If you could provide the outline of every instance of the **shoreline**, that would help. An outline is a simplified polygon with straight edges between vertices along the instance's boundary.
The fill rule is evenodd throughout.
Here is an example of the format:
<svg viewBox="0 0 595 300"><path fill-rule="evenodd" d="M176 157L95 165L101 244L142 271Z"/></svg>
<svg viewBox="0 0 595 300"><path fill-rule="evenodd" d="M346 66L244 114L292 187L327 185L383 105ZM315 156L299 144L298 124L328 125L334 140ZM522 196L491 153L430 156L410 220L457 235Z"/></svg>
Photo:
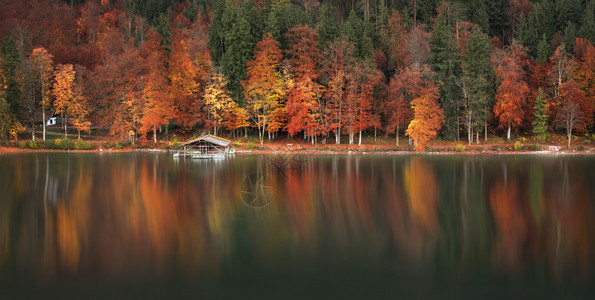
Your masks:
<svg viewBox="0 0 595 300"><path fill-rule="evenodd" d="M488 150L481 151L475 150L455 151L438 149L434 150L419 152L411 150L385 149L374 151L344 150L310 149L266 149L238 150L233 154L240 155L285 154L330 155L434 155L582 155L591 155L595 154L595 149L591 148L587 148L584 150L562 149L554 150L540 150L536 151L524 150L515 151L511 150L500 150L502 151ZM175 151L170 149L152 148L147 148L131 149L131 148L117 149L70 150L42 149L24 149L13 147L0 147L0 155L5 154L38 153L130 153L134 152L159 153L169 153Z"/></svg>

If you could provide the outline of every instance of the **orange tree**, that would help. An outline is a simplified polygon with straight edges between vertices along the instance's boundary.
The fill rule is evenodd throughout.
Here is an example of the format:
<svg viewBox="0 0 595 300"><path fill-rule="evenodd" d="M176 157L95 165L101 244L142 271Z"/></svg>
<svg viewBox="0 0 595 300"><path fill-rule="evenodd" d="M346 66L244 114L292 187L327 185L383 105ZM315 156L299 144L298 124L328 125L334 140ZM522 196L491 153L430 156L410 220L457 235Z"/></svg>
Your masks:
<svg viewBox="0 0 595 300"><path fill-rule="evenodd" d="M438 89L429 81L426 86L422 88L420 96L414 99L411 103L414 114L413 120L409 124L406 134L411 137L414 141L416 151L423 151L428 141L437 135L444 121L444 114L437 101L438 99Z"/></svg>

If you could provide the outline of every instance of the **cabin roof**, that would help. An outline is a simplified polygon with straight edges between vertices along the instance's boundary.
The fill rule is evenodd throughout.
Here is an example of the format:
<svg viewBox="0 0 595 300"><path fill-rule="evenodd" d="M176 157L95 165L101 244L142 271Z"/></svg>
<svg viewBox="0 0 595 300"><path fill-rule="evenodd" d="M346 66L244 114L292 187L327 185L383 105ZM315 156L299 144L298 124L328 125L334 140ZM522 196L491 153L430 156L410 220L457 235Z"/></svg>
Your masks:
<svg viewBox="0 0 595 300"><path fill-rule="evenodd" d="M227 147L231 142L231 141L226 139L209 134L199 137L182 144L182 146L187 146L203 141L214 144L215 145L223 147Z"/></svg>

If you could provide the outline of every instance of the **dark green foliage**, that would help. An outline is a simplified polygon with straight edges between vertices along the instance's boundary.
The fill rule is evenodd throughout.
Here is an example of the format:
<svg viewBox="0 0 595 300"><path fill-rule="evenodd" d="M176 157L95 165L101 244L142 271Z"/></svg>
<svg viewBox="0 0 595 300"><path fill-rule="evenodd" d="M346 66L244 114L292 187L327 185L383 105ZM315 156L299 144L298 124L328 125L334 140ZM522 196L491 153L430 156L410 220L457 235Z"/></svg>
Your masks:
<svg viewBox="0 0 595 300"><path fill-rule="evenodd" d="M526 17L522 12L521 14L518 23L516 26L515 38L520 44L528 48L528 44L530 40L528 22Z"/></svg>
<svg viewBox="0 0 595 300"><path fill-rule="evenodd" d="M552 0L544 0L541 2L535 3L531 12L528 18L528 31L525 42L530 54L534 57L537 57L537 50L539 43L543 38L544 34L546 41L550 41L553 37L556 31L555 6Z"/></svg>
<svg viewBox="0 0 595 300"><path fill-rule="evenodd" d="M489 59L492 52L488 37L478 29L469 37L463 55L462 64L461 88L463 99L463 116L467 125L467 129L472 128L476 131L482 130L488 116L488 106L491 86L490 79L493 78L493 71ZM471 137L470 143L473 137Z"/></svg>
<svg viewBox="0 0 595 300"><path fill-rule="evenodd" d="M368 23L364 21L356 15L354 11L351 11L348 19L344 24L342 29L342 33L347 36L349 40L354 46L354 56L361 58L368 58L372 57L374 49L371 36L372 31Z"/></svg>
<svg viewBox="0 0 595 300"><path fill-rule="evenodd" d="M564 31L563 40L567 50L570 54L574 52L574 46L576 38L576 30L574 24L570 22L569 21Z"/></svg>
<svg viewBox="0 0 595 300"><path fill-rule="evenodd" d="M271 33L275 40L279 41L282 49L287 49L287 44L285 39L285 35L288 31L291 28L299 25L311 23L307 14L289 0L281 0L278 2L273 3L268 17L266 30Z"/></svg>
<svg viewBox="0 0 595 300"><path fill-rule="evenodd" d="M489 35L498 37L502 40L504 40L504 36L508 29L508 18L507 11L509 7L509 0L491 0L487 2L487 8L489 24Z"/></svg>
<svg viewBox="0 0 595 300"><path fill-rule="evenodd" d="M17 70L21 63L21 58L19 50L15 40L9 37L5 37L2 42L0 51L2 60L2 66L1 66L6 82L5 99L9 106L9 110L12 115L17 118L20 119L22 111L21 96L21 91L17 79Z"/></svg>
<svg viewBox="0 0 595 300"><path fill-rule="evenodd" d="M458 85L460 73L460 58L453 34L452 28L446 24L444 19L441 15L437 21L432 37L431 43L432 49L432 68L436 74L436 80L438 84L440 92L440 101L445 117L444 124L442 128L442 135L448 139L454 139L458 138L458 126L460 93Z"/></svg>
<svg viewBox="0 0 595 300"><path fill-rule="evenodd" d="M165 14L161 14L158 19L158 22L155 28L156 32L160 34L162 38L160 45L164 47L165 51L169 54L171 51L172 33L169 28L167 16L166 18Z"/></svg>
<svg viewBox="0 0 595 300"><path fill-rule="evenodd" d="M551 51L550 46L546 37L544 33L539 43L537 49L537 62L541 64L547 63L548 59L550 56Z"/></svg>
<svg viewBox="0 0 595 300"><path fill-rule="evenodd" d="M318 24L316 28L318 33L319 39L319 43L321 47L325 47L329 42L339 37L341 29L340 26L340 18L337 11L334 7L327 4L328 3L323 3L321 6L319 11Z"/></svg>
<svg viewBox="0 0 595 300"><path fill-rule="evenodd" d="M488 8L486 0L478 0L472 2L468 11L468 17L470 21L480 26L483 32L490 32Z"/></svg>
<svg viewBox="0 0 595 300"><path fill-rule="evenodd" d="M182 2L182 0L125 0L124 3L128 11L134 11L147 20L151 24L155 26L159 23L160 16L167 13L168 9L169 9L178 2Z"/></svg>
<svg viewBox="0 0 595 300"><path fill-rule="evenodd" d="M538 94L537 98L535 102L534 111L535 120L533 122L533 134L542 141L546 139L548 134L547 129L547 112L546 101L544 93L542 88L538 88Z"/></svg>
<svg viewBox="0 0 595 300"><path fill-rule="evenodd" d="M223 26L223 16L225 12L225 4L224 0L214 0L212 3L213 7L212 18L208 36L209 40L208 44L211 48L210 52L212 59L215 64L219 64L223 55L224 51L224 43L223 43L225 34Z"/></svg>
<svg viewBox="0 0 595 300"><path fill-rule="evenodd" d="M194 22L199 12L204 13L207 9L207 2L205 1L197 0L193 0L191 1L190 1L187 7L183 10L183 14L190 22Z"/></svg>
<svg viewBox="0 0 595 300"><path fill-rule="evenodd" d="M556 14L555 12L556 22L556 26L557 30L561 30L566 27L568 22L577 23L580 21L582 14L582 0L556 0L555 2Z"/></svg>
<svg viewBox="0 0 595 300"><path fill-rule="evenodd" d="M239 5L233 1L225 2L225 8L221 15L220 28L217 32L212 32L219 36L212 50L217 57L223 72L228 81L228 87L232 93L234 100L238 102L242 102L242 87L241 82L244 80L246 71L246 62L251 59L254 46L262 37L262 20L258 11L252 1L247 1Z"/></svg>
<svg viewBox="0 0 595 300"><path fill-rule="evenodd" d="M590 42L595 42L595 0L591 0L584 10L582 18L582 23L578 32L578 36L586 39L592 41Z"/></svg>

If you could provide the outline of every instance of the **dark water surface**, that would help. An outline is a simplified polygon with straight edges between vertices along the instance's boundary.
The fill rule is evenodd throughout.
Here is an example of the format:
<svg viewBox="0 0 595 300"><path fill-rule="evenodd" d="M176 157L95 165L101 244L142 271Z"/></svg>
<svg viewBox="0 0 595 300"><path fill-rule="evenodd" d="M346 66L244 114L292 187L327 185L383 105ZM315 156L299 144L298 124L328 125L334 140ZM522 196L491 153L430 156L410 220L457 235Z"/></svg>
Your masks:
<svg viewBox="0 0 595 300"><path fill-rule="evenodd" d="M0 299L25 298L262 298L297 299L308 298L353 299L404 298L490 299L512 298L595 299L595 156L533 156L529 155L473 156L269 155L240 155L224 160L209 161L173 158L166 154L137 153L105 154L28 153L0 155Z"/></svg>

